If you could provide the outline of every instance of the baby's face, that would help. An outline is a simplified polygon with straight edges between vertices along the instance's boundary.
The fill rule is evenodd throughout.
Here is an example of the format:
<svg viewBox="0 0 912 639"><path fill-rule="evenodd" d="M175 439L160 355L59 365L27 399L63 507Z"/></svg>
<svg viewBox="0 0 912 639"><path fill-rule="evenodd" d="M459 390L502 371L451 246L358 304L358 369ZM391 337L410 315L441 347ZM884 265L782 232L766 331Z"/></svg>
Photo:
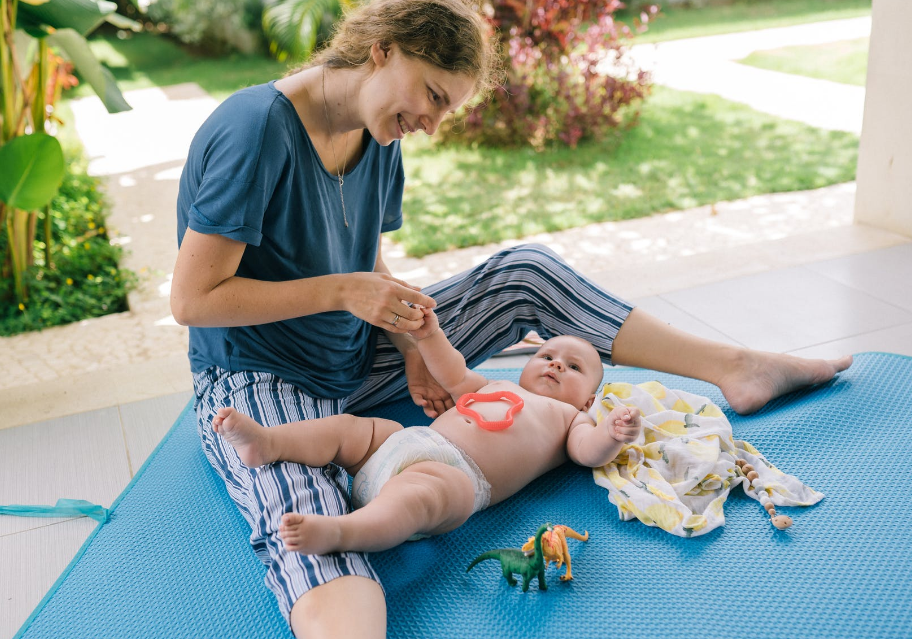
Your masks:
<svg viewBox="0 0 912 639"><path fill-rule="evenodd" d="M524 367L520 379L519 385L526 390L562 401L582 410L587 410L594 400L596 391L603 375L603 368L597 352L593 346L584 340L569 336L563 336L549 339Z"/></svg>

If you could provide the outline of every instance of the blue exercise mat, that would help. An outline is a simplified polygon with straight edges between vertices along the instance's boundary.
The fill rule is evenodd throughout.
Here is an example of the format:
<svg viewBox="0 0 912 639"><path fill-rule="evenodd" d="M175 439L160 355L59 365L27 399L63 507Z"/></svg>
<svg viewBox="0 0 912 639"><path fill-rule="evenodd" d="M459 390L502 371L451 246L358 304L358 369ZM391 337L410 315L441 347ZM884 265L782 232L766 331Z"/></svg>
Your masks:
<svg viewBox="0 0 912 639"><path fill-rule="evenodd" d="M728 412L736 437L753 443L777 466L827 495L821 503L809 508L780 508L796 522L787 532L774 531L762 507L736 489L726 502L726 526L699 538L682 539L634 521L621 522L606 490L595 485L590 470L568 464L542 477L518 495L476 515L457 531L371 555L389 597L389 637L414 639L472 637L529 639L547 636L669 638L912 638L912 500L909 489L912 452L912 358L880 353L857 355L854 366L826 386L781 398L749 418ZM292 638L263 580L265 571L247 544L249 530L200 450L192 409L188 408L111 509L110 521L100 525L18 634L22 639L59 638ZM483 562L466 575L468 563L485 549L519 546L545 521L591 533L588 543L568 539L575 580L560 583L555 566L548 568L546 593L534 581L527 594L505 583L496 561ZM605 381L659 381L666 386L704 395L726 408L720 392L709 384L649 371L615 368L606 372ZM405 401L385 406L373 414L411 424L428 424L421 411ZM484 371L489 378L518 379L519 370Z"/></svg>

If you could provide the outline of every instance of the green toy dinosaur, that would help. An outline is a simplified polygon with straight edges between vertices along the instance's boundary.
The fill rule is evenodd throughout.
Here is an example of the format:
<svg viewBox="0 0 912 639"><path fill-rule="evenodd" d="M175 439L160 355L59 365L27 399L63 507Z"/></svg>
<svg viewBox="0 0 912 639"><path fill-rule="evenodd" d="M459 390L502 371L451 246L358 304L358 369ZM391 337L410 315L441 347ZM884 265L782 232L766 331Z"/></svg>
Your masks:
<svg viewBox="0 0 912 639"><path fill-rule="evenodd" d="M514 586L518 583L512 574L520 574L523 578L522 591L526 592L532 579L537 576L540 590L547 590L545 579L545 564L543 559L542 542L542 535L551 528L551 524L547 523L539 527L534 538L534 553L530 556L525 555L521 549L515 549L511 548L490 550L476 557L468 567L466 572L470 571L476 564L488 559L496 559L500 561L504 577L508 582L510 586Z"/></svg>

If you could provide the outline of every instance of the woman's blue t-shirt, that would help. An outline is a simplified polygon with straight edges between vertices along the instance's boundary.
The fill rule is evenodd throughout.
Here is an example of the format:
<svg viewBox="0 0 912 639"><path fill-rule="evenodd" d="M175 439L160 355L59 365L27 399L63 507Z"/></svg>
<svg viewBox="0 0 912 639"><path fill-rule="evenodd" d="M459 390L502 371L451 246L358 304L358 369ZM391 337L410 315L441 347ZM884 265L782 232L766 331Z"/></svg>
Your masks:
<svg viewBox="0 0 912 639"><path fill-rule="evenodd" d="M344 225L338 178L324 168L292 103L270 83L241 90L224 101L203 124L193 140L181 178L177 206L179 245L188 227L203 234L218 234L247 244L236 275L264 281L283 281L339 273L373 271L377 257L380 233L400 228L404 177L398 140L384 148L370 137L359 163L344 176L345 210L350 227ZM222 328L190 328L189 354L193 373L215 366L231 371L260 371L274 374L314 397L337 398L348 396L361 385L371 368L377 329L343 310L254 326Z"/></svg>

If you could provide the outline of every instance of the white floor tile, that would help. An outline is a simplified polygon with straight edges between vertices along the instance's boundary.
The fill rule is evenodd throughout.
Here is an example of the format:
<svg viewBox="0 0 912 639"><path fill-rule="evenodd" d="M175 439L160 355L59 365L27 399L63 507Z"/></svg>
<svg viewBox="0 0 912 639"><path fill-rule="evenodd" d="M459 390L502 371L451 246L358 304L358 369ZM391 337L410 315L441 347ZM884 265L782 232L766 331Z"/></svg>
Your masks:
<svg viewBox="0 0 912 639"><path fill-rule="evenodd" d="M93 520L84 517L14 534L0 537L0 589L0 638L10 638L16 633L74 557L98 523Z"/></svg>
<svg viewBox="0 0 912 639"><path fill-rule="evenodd" d="M109 408L0 431L0 504L53 505L60 498L83 499L108 508L130 480L123 434L117 408ZM62 519L26 518L0 515L0 536L46 526Z"/></svg>
<svg viewBox="0 0 912 639"><path fill-rule="evenodd" d="M803 267L794 267L730 280L662 295L666 300L720 332L751 348L777 352L786 352L912 322L912 312L904 310Z"/></svg>
<svg viewBox="0 0 912 639"><path fill-rule="evenodd" d="M740 345L737 341L703 322L679 308L661 296L653 296L632 300L639 308L667 323L679 329L702 338L734 345Z"/></svg>
<svg viewBox="0 0 912 639"><path fill-rule="evenodd" d="M845 285L865 292L870 295L908 310L912 311L912 243L816 263L807 267L812 270Z"/></svg>
<svg viewBox="0 0 912 639"><path fill-rule="evenodd" d="M853 354L870 351L895 353L904 355L912 356L912 323L902 325L821 344L793 351L792 354L804 357L832 359L847 354Z"/></svg>
<svg viewBox="0 0 912 639"><path fill-rule="evenodd" d="M130 465L131 476L136 474L146 460L175 422L181 412L193 396L193 392L182 392L153 399L134 402L119 406Z"/></svg>

